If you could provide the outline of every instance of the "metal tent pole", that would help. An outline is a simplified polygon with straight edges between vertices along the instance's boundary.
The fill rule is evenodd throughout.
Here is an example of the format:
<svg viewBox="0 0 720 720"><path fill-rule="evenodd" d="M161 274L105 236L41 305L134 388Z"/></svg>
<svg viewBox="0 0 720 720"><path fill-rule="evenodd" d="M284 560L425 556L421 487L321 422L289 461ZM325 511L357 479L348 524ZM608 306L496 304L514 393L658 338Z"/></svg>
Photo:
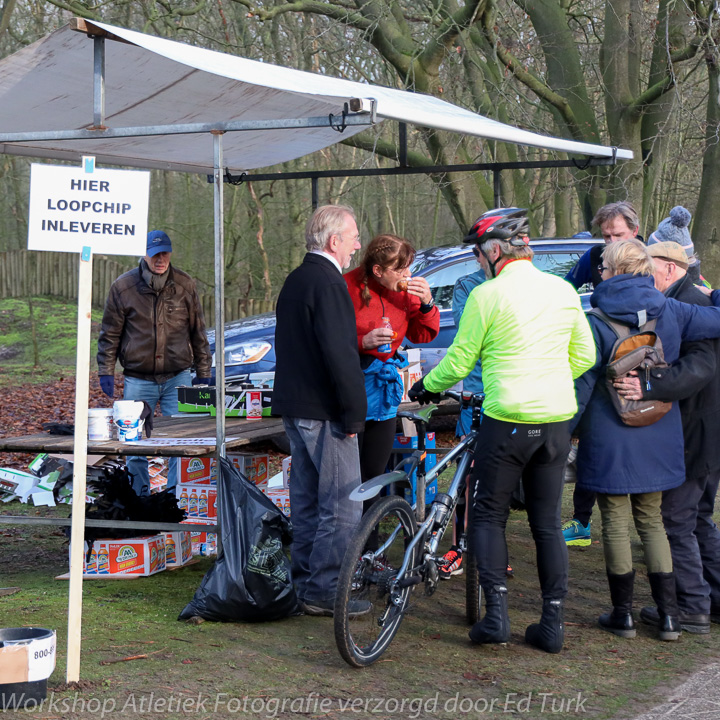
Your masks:
<svg viewBox="0 0 720 720"><path fill-rule="evenodd" d="M216 455L218 479L217 488L217 505L221 508L224 501L220 479L220 458L224 458L226 453L225 442L225 375L224 352L224 215L223 193L224 189L223 174L223 132L213 132L214 162L214 242L215 281L215 379L216 435ZM217 550L219 555L222 550L220 511L218 514Z"/></svg>

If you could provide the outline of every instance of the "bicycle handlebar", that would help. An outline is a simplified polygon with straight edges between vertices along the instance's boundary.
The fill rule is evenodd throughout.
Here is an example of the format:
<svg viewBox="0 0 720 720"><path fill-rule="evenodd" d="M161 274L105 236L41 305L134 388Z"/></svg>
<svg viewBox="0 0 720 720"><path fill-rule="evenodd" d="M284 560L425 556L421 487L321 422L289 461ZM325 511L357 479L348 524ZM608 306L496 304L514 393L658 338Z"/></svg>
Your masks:
<svg viewBox="0 0 720 720"><path fill-rule="evenodd" d="M481 392L477 393L473 393L469 391L458 392L450 390L447 390L442 393L443 397L447 397L458 401L462 407L481 407L484 401L485 394Z"/></svg>

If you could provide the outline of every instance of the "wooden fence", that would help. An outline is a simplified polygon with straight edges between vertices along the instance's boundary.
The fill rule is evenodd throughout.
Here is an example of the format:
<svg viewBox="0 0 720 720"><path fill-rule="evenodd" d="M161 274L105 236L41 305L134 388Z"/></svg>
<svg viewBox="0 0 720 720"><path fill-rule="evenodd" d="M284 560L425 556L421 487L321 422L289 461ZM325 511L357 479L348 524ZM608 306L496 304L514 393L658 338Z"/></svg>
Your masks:
<svg viewBox="0 0 720 720"><path fill-rule="evenodd" d="M0 298L36 296L49 296L71 300L77 298L78 269L79 255L74 253L39 252L21 250L0 252ZM97 254L93 259L93 277L92 302L94 307L103 307L112 282L123 273L135 267L136 263L120 262ZM227 321L273 310L276 302L250 298L225 297L225 317ZM214 326L214 295L210 293L200 294L200 300L205 316L206 326Z"/></svg>

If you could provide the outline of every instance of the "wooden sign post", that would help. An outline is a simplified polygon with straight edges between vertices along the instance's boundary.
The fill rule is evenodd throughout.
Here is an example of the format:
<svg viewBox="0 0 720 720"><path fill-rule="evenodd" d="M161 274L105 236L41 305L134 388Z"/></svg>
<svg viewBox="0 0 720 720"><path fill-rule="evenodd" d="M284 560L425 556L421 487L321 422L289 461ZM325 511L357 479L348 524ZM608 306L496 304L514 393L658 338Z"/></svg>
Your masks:
<svg viewBox="0 0 720 720"><path fill-rule="evenodd" d="M92 253L145 256L146 248L149 190L149 171L95 170L95 157L84 157L81 168L32 164L31 171L28 246L29 250L80 252L78 287L78 304L72 512L69 585L67 666L66 682L79 682L82 626L82 598L87 470L87 451L92 293Z"/></svg>
<svg viewBox="0 0 720 720"><path fill-rule="evenodd" d="M68 646L66 682L78 682L80 675L80 660L82 621L82 596L85 514L89 388L89 365L91 329L92 273L92 248L86 247L82 252L79 265L77 345L75 399L75 428L73 462L73 483L68 618Z"/></svg>

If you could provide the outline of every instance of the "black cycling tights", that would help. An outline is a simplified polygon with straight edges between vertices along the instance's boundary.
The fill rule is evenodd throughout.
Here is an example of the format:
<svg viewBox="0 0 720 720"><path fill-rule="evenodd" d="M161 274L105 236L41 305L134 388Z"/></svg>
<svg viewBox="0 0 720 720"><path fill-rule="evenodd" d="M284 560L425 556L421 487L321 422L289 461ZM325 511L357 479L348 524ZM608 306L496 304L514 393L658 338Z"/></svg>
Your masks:
<svg viewBox="0 0 720 720"><path fill-rule="evenodd" d="M488 588L505 584L507 562L506 525L512 493L522 478L529 524L535 541L539 577L543 599L562 599L567 591L568 574L566 545L562 534L560 515L564 479L563 472L570 447L569 422L526 424L499 421L484 415L479 433L474 460L474 500L471 539L478 563L481 586Z"/></svg>
<svg viewBox="0 0 720 720"><path fill-rule="evenodd" d="M358 434L358 444L360 456L361 476L363 482L385 473L387 464L391 453L396 430L396 417L387 420L377 421L366 421L364 432Z"/></svg>

